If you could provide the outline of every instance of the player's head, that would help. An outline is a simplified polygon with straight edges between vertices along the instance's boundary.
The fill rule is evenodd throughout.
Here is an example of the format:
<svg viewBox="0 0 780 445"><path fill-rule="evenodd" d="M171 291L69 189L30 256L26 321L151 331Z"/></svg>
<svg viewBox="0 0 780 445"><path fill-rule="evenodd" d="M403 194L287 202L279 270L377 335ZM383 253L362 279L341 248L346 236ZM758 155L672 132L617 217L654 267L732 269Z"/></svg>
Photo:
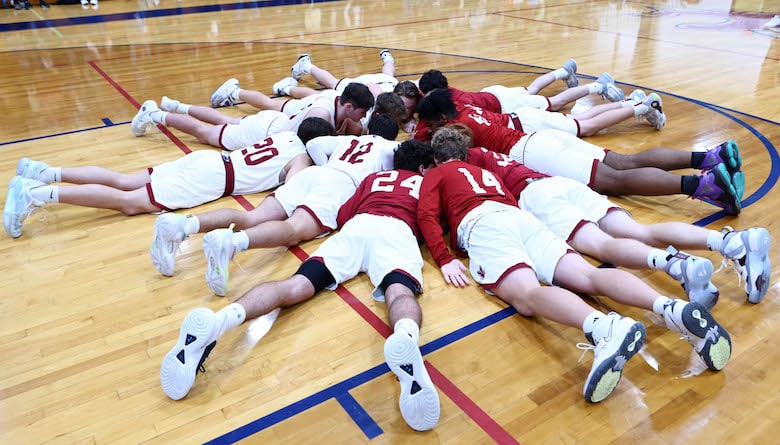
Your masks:
<svg viewBox="0 0 780 445"><path fill-rule="evenodd" d="M335 136L337 133L333 125L327 120L317 117L310 117L303 120L298 127L297 134L299 138L305 144L312 139L321 136Z"/></svg>
<svg viewBox="0 0 780 445"><path fill-rule="evenodd" d="M367 110L374 106L375 100L373 95L367 86L363 84L352 82L347 85L339 97L339 103L343 106L347 107L346 117L357 122L365 116Z"/></svg>
<svg viewBox="0 0 780 445"><path fill-rule="evenodd" d="M388 92L377 95L374 108L374 116L381 114L387 114L402 123L406 117L407 113L405 105L400 96L394 93Z"/></svg>
<svg viewBox="0 0 780 445"><path fill-rule="evenodd" d="M469 148L473 147L473 132L467 125L458 122L458 123L451 124L446 127L456 130L467 138Z"/></svg>
<svg viewBox="0 0 780 445"><path fill-rule="evenodd" d="M431 91L438 88L446 89L449 87L447 78L440 70L432 69L424 73L419 80L419 89L423 94L427 94Z"/></svg>
<svg viewBox="0 0 780 445"><path fill-rule="evenodd" d="M407 119L411 118L415 112L415 108L422 96L421 92L415 83L408 80L398 82L394 88L393 92L400 96L406 108L407 115Z"/></svg>
<svg viewBox="0 0 780 445"><path fill-rule="evenodd" d="M426 169L432 167L434 163L433 151L430 145L418 140L408 140L401 143L394 153L394 169L408 170L420 173L421 169Z"/></svg>
<svg viewBox="0 0 780 445"><path fill-rule="evenodd" d="M470 145L470 141L468 137L457 130L447 126L439 129L433 134L431 144L435 161L438 164L451 160L466 160L468 149Z"/></svg>
<svg viewBox="0 0 780 445"><path fill-rule="evenodd" d="M457 117L457 110L452 98L452 93L446 89L434 89L421 99L417 106L416 111L419 119L425 122L433 130L442 126L449 120Z"/></svg>
<svg viewBox="0 0 780 445"><path fill-rule="evenodd" d="M386 114L380 114L375 116L369 121L368 128L369 134L377 135L388 140L395 140L399 131L399 127L397 121L392 117Z"/></svg>

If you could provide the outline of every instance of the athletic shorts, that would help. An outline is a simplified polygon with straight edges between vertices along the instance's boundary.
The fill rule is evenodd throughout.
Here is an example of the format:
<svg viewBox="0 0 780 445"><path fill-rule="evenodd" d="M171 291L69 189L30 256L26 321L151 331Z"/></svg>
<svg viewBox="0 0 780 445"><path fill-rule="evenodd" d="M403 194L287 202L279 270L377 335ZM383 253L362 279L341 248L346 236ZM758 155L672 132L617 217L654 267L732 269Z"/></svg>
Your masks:
<svg viewBox="0 0 780 445"><path fill-rule="evenodd" d="M195 151L178 159L149 169L151 179L147 187L150 200L153 204L165 210L171 210L194 207L218 199L224 195L226 177L225 168L220 151L205 149Z"/></svg>
<svg viewBox="0 0 780 445"><path fill-rule="evenodd" d="M510 157L532 169L551 176L564 176L587 185L593 184L597 164L602 161L606 155L606 150L567 133L557 130L543 130L522 137L509 152Z"/></svg>
<svg viewBox="0 0 780 445"><path fill-rule="evenodd" d="M540 282L552 284L555 268L562 257L572 249L559 237L554 234L540 221L529 212L505 204L494 202L486 202L468 213L458 227L458 242L461 249L468 253L471 277L489 291L496 287L507 274L521 267L529 267L534 270Z"/></svg>
<svg viewBox="0 0 780 445"><path fill-rule="evenodd" d="M223 124L219 139L220 146L225 149L232 151L246 147L262 141L270 135L283 131L289 130L290 125L289 116L281 112L270 110L264 110L252 115L246 116L237 124Z"/></svg>
<svg viewBox="0 0 780 445"><path fill-rule="evenodd" d="M331 167L315 165L302 170L277 189L273 194L289 216L298 208L304 209L314 217L324 232L330 232L337 228L336 220L340 207L353 195L357 188L349 175Z"/></svg>
<svg viewBox="0 0 780 445"><path fill-rule="evenodd" d="M536 180L527 185L521 193L518 203L522 209L529 211L541 221L555 234L568 242L573 238L577 230L587 223L597 223L612 210L623 210L618 206L612 203L604 196L597 193L585 185L565 177L550 177Z"/></svg>
<svg viewBox="0 0 780 445"><path fill-rule="evenodd" d="M343 78L339 80L334 89L340 94L342 94L344 90L349 83L359 83L365 85L372 83L376 84L383 92L392 92L399 81L395 77L382 73L377 73L373 74L367 74L359 76L355 78Z"/></svg>
<svg viewBox="0 0 780 445"><path fill-rule="evenodd" d="M375 288L371 295L378 301L384 301L384 292L378 287L389 273L394 271L402 273L415 281L421 289L423 261L417 239L407 224L396 218L366 214L358 214L352 218L336 233L324 241L310 257L320 257L335 279L336 283L342 283L352 278L361 272L365 272ZM335 289L335 285L329 289Z"/></svg>
<svg viewBox="0 0 780 445"><path fill-rule="evenodd" d="M553 129L562 131L574 136L579 136L579 124L576 120L568 118L564 113L552 112L526 107L513 110L509 114L518 118L510 120L510 126L523 132L528 134L548 129ZM521 124L519 129L515 124L516 120Z"/></svg>
<svg viewBox="0 0 780 445"><path fill-rule="evenodd" d="M494 85L482 89L481 92L486 92L492 94L497 98L501 105L501 113L510 113L520 108L527 107L542 110L549 110L550 106L550 102L547 97L539 95L530 95L525 87L507 87L500 85Z"/></svg>

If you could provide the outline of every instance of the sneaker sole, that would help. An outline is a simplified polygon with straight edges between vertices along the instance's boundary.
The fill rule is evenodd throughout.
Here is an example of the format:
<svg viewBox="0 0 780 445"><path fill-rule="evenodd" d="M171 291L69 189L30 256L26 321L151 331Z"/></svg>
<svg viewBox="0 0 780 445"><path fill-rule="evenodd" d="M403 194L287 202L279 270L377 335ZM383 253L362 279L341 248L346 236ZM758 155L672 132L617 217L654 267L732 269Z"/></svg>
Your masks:
<svg viewBox="0 0 780 445"><path fill-rule="evenodd" d="M174 400L179 400L187 395L194 383L197 371L201 358L212 343L216 345L216 341L209 341L216 322L216 316L210 309L199 308L191 311L184 319L176 345L167 353L162 362L160 372L160 380L163 390L168 397Z"/></svg>
<svg viewBox="0 0 780 445"><path fill-rule="evenodd" d="M644 325L636 321L626 335L618 350L610 357L602 362L597 369L593 371L586 385L586 389L584 395L586 400L592 403L597 403L603 400L611 394L620 381L625 363L639 351L644 343L646 332Z"/></svg>
<svg viewBox="0 0 780 445"><path fill-rule="evenodd" d="M703 304L708 310L713 308L716 304L719 298L719 292L711 281L712 274L715 272L712 263L707 260L697 260L693 262L694 270L689 272L687 268L682 272L686 282L683 287L690 301L694 301Z"/></svg>
<svg viewBox="0 0 780 445"><path fill-rule="evenodd" d="M150 247L150 254L153 265L158 271L160 273L165 276L172 276L175 270L175 261L174 254L169 254L164 250L166 244L161 235L162 230L161 227L163 223L158 218L154 226L154 234L152 243ZM162 246L161 248L157 248L158 245Z"/></svg>
<svg viewBox="0 0 780 445"><path fill-rule="evenodd" d="M717 371L723 369L729 360L731 353L731 340L727 331L715 320L707 309L701 303L691 302L682 310L681 319L686 329L695 337L706 339L702 349L697 352L707 365L710 370Z"/></svg>
<svg viewBox="0 0 780 445"><path fill-rule="evenodd" d="M20 237L22 233L22 229L21 224L18 230L14 227L18 217L18 210L16 208L14 196L12 196L12 191L17 188L17 184L21 181L21 177L15 175L9 183L8 188L8 192L6 196L6 200L4 205L3 218L3 226L6 231L12 238L16 238Z"/></svg>
<svg viewBox="0 0 780 445"><path fill-rule="evenodd" d="M438 394L427 372L419 349L412 339L404 334L393 334L386 341L384 347L384 355L390 369L398 378L401 388L399 403L400 410L405 421L413 429L419 431L426 431L432 429L438 422L440 415L440 404Z"/></svg>
<svg viewBox="0 0 780 445"><path fill-rule="evenodd" d="M755 229L759 234L757 238L748 240L748 252L746 258L745 266L747 269L747 278L745 286L749 302L756 304L762 301L770 285L771 261L768 256L771 242L771 238L769 232L764 228ZM756 265L760 265L757 269Z"/></svg>
<svg viewBox="0 0 780 445"><path fill-rule="evenodd" d="M724 164L718 164L712 171L715 176L716 185L722 190L728 199L727 204L733 208L730 212L729 209L724 207L727 214L736 215L741 214L741 199L740 194L735 187Z"/></svg>
<svg viewBox="0 0 780 445"><path fill-rule="evenodd" d="M229 264L230 258L220 259L220 247L225 242L232 242L232 240L219 240L223 233L230 233L230 232L218 231L213 231L206 234L203 239L203 249L208 263L205 278L208 286L215 295L220 296L225 296L227 285L229 278ZM218 273L219 269L225 273Z"/></svg>

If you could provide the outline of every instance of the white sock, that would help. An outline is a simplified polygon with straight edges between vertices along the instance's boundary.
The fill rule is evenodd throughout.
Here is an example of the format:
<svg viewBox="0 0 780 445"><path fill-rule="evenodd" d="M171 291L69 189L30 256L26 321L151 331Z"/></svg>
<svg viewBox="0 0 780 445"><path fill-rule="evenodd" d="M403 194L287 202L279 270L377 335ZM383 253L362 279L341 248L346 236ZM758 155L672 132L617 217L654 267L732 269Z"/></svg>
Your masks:
<svg viewBox="0 0 780 445"><path fill-rule="evenodd" d="M35 179L45 183L49 184L53 182L61 182L61 174L62 168L48 167L43 170L39 173Z"/></svg>
<svg viewBox="0 0 780 445"><path fill-rule="evenodd" d="M594 82L586 85L585 86L587 87L590 94L599 94L602 92L603 88L602 84L601 84Z"/></svg>
<svg viewBox="0 0 780 445"><path fill-rule="evenodd" d="M633 107L634 115L634 116L638 116L643 115L649 110L648 106L644 104L638 104Z"/></svg>
<svg viewBox="0 0 780 445"><path fill-rule="evenodd" d="M568 70L567 72L564 68L560 68L553 71L552 72L552 73L557 81L561 79L566 78L569 76Z"/></svg>
<svg viewBox="0 0 780 445"><path fill-rule="evenodd" d="M200 229L200 225L199 220L196 216L192 215L188 215L185 219L184 228L184 233L187 235L198 233Z"/></svg>
<svg viewBox="0 0 780 445"><path fill-rule="evenodd" d="M249 238L247 234L243 231L233 232L232 242L234 247L238 252L242 252L247 250L249 246Z"/></svg>
<svg viewBox="0 0 780 445"><path fill-rule="evenodd" d="M653 306L653 312L659 315L664 316L664 307L668 304L672 302L673 300L665 296L661 296L654 301Z"/></svg>
<svg viewBox="0 0 780 445"><path fill-rule="evenodd" d="M586 335L592 333L596 322L599 318L607 316L605 314L599 311L594 311L589 314L586 318L583 323L582 330Z"/></svg>
<svg viewBox="0 0 780 445"><path fill-rule="evenodd" d="M404 333L410 335L415 342L416 345L419 341L419 327L416 322L409 318L404 318L397 321L394 326L394 332L399 333Z"/></svg>
<svg viewBox="0 0 780 445"><path fill-rule="evenodd" d="M706 241L706 245L708 249L712 251L716 251L720 252L722 247L723 241L723 237L724 239L723 233L716 231L712 230L708 232Z"/></svg>
<svg viewBox="0 0 780 445"><path fill-rule="evenodd" d="M187 104L180 102L177 105L175 112L179 114L188 114L189 110L191 106L190 104Z"/></svg>
<svg viewBox="0 0 780 445"><path fill-rule="evenodd" d="M653 248L648 255L647 260L648 267L654 270L664 270L668 262L667 258L670 254L666 251L655 248Z"/></svg>
<svg viewBox="0 0 780 445"><path fill-rule="evenodd" d="M231 304L223 308L217 312L217 317L224 317L224 319L219 335L220 336L229 330L239 326L246 320L246 312L243 306L237 303L231 303Z"/></svg>
<svg viewBox="0 0 780 445"><path fill-rule="evenodd" d="M59 201L58 195L59 187L55 186L45 185L47 186L41 186L30 189L30 193L33 198L36 202L36 205L38 202L45 203L58 203Z"/></svg>

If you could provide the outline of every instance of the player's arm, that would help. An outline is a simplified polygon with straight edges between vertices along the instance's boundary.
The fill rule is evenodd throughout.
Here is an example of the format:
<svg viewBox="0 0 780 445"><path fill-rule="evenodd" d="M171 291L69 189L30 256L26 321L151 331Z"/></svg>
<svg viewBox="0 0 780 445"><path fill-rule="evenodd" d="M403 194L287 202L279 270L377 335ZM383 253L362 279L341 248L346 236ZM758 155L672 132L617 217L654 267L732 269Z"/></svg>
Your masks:
<svg viewBox="0 0 780 445"><path fill-rule="evenodd" d="M279 182L282 183L289 179L304 168L310 166L314 163L307 153L301 153L290 160L283 168L280 172L279 178Z"/></svg>

